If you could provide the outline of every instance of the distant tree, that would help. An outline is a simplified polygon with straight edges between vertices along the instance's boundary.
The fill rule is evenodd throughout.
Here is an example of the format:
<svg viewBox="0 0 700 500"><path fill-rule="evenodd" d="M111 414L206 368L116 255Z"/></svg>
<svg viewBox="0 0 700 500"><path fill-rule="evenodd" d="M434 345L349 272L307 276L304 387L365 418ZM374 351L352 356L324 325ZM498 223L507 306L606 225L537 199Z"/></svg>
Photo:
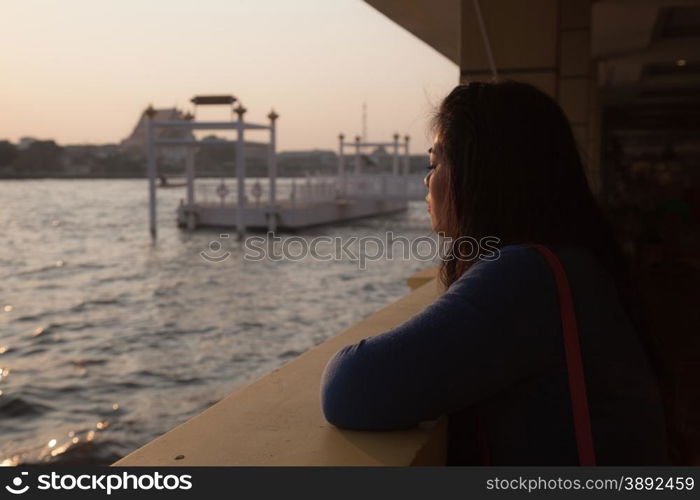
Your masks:
<svg viewBox="0 0 700 500"><path fill-rule="evenodd" d="M10 142L6 140L0 140L0 166L4 166L9 165L14 162L18 155L18 150L16 146Z"/></svg>
<svg viewBox="0 0 700 500"><path fill-rule="evenodd" d="M35 176L40 175L47 175L51 176L56 174L62 175L61 157L64 149L51 140L46 141L35 141L25 150L19 152L19 155L15 163L18 171L23 175Z"/></svg>

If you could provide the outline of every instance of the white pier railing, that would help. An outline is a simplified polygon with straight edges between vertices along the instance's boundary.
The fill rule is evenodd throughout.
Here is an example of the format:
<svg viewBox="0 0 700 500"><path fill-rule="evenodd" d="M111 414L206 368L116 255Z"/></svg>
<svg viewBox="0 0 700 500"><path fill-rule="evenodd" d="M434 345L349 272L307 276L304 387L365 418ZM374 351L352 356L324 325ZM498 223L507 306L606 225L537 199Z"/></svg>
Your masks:
<svg viewBox="0 0 700 500"><path fill-rule="evenodd" d="M348 176L343 179L345 197L352 199L385 199L411 201L412 200L423 200L427 194L427 190L424 183L424 178L422 175L414 174L396 176L387 174L385 175L361 174Z"/></svg>
<svg viewBox="0 0 700 500"><path fill-rule="evenodd" d="M303 206L340 199L387 200L402 201L423 200L427 191L423 182L423 176L415 174L396 176L388 174L360 174L341 177L326 176L294 178L278 178L276 188L276 203L287 206ZM238 187L236 178L218 179L198 179L195 183L195 197L197 204L228 206L235 206L238 201ZM251 207L272 205L267 179L248 179L243 190L245 196L244 205Z"/></svg>
<svg viewBox="0 0 700 500"><path fill-rule="evenodd" d="M189 113L181 120L156 120L156 109L151 106L145 111L147 139L147 162L149 202L149 226L152 237L156 238L156 181L159 150L167 146L185 148L186 197L178 208L178 224L191 230L200 224L229 227L234 222L239 239L244 237L246 227L258 227L262 219L270 232L275 232L278 223L295 228L387 213L403 209L408 200L421 200L426 194L422 176L410 173L410 137L394 134L392 142L369 142L357 135L354 142L345 142L344 135L339 135L338 166L334 176L295 178L278 181L276 151L278 114L272 110L268 115L269 124L257 124L246 121L243 117L247 111L236 98L230 95L210 96L196 96L190 101L195 105L225 105L231 107L231 116L236 115L236 120L197 122L194 115ZM228 130L235 134L235 146L235 180L223 178L218 183L207 180L196 180L195 155L196 149L207 145L205 140L199 139L192 132L196 130ZM267 149L267 179L247 178L246 173L246 133L259 130L270 135L264 144ZM391 151L391 173L377 173L379 164L372 156L385 156L387 151ZM345 169L345 146L354 148L352 168ZM182 137L170 137L169 131L186 132Z"/></svg>

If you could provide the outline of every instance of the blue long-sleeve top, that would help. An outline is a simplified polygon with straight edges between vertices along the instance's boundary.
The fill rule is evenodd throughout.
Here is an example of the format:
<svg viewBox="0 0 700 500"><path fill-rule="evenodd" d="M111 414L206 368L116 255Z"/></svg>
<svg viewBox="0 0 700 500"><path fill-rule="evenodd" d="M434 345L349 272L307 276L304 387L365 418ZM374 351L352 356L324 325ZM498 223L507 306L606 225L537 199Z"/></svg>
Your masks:
<svg viewBox="0 0 700 500"><path fill-rule="evenodd" d="M363 430L387 430L408 428L443 415L448 416L448 464L479 463L482 451L478 449L475 431L475 417L483 428L491 463L519 465L571 465L578 464L556 286L552 273L544 258L531 247L515 245L502 248L498 259L477 262L432 304L399 326L341 349L328 362L321 381L322 409L327 420L339 428ZM556 251L566 271L574 300L586 381L596 457L598 464L668 464L663 413L658 389L635 330L621 306L615 287L607 274L588 252L574 247Z"/></svg>

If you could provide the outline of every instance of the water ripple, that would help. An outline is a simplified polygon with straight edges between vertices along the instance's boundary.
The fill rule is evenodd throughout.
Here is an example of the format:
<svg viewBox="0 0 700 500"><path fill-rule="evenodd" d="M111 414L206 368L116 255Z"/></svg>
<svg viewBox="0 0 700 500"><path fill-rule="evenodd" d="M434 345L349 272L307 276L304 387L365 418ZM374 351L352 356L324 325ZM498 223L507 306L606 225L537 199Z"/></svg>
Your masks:
<svg viewBox="0 0 700 500"><path fill-rule="evenodd" d="M157 244L151 244L146 228L147 195L143 180L31 180L0 182L3 216L5 250L0 258L0 277L3 283L0 312L3 333L0 352L0 394L0 465L55 464L67 465L108 464L210 406L225 395L280 366L406 292L405 277L427 264L418 262L371 262L363 272L352 262L244 262L237 242L231 242L232 257L220 265L204 262L198 254L220 235L215 229L184 233L174 225L174 211L183 192L173 189L159 191L159 235ZM389 228L408 237L426 235L428 218L419 204L404 214L298 233L301 237L378 235Z"/></svg>

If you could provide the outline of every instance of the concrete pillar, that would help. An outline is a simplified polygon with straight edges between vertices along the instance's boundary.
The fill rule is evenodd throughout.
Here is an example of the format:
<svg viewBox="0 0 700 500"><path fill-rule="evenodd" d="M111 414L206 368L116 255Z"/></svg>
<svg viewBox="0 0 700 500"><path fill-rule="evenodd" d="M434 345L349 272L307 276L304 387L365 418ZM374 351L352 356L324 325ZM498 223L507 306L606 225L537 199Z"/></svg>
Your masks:
<svg viewBox="0 0 700 500"><path fill-rule="evenodd" d="M492 73L484 39L490 41L494 64L498 69L499 77L533 84L557 100L568 117L578 144L592 189L598 194L600 187L600 124L595 65L591 58L591 0L481 0L479 4L483 21L489 37L483 38L477 9L474 0L461 0L461 83L477 80L489 80Z"/></svg>
<svg viewBox="0 0 700 500"><path fill-rule="evenodd" d="M557 22L558 14L558 0L480 0L479 4L485 28L490 42L494 61L500 77L527 82L537 86L552 96L556 95L557 48L558 30ZM462 18L461 35L460 72L462 81L479 80L489 80L492 73L479 21L478 13L473 0L462 0Z"/></svg>
<svg viewBox="0 0 700 500"><path fill-rule="evenodd" d="M600 191L600 128L597 77L596 66L591 57L591 0L559 0L558 86L557 97L559 103L567 114L576 138L591 188L597 195Z"/></svg>

